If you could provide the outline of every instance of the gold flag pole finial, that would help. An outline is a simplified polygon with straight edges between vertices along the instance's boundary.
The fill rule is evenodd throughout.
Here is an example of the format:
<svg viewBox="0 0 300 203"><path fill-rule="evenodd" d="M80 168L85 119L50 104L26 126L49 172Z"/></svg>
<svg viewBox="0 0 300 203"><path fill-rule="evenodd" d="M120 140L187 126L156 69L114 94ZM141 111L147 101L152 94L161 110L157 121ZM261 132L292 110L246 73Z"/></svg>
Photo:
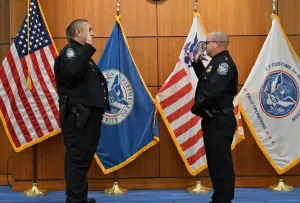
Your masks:
<svg viewBox="0 0 300 203"><path fill-rule="evenodd" d="M272 3L272 13L275 14L276 14L276 0L273 0Z"/></svg>
<svg viewBox="0 0 300 203"><path fill-rule="evenodd" d="M194 0L194 12L197 13L197 1L199 0Z"/></svg>
<svg viewBox="0 0 300 203"><path fill-rule="evenodd" d="M120 14L120 0L117 0L117 6L116 4L117 12L117 16L121 15Z"/></svg>

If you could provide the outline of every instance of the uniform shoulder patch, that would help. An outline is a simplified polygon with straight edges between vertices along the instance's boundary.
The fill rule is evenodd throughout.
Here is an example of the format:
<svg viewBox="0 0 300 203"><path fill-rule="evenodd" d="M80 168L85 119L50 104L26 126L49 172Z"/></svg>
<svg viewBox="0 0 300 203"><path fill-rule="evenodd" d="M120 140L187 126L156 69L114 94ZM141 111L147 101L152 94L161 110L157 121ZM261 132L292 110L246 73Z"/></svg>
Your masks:
<svg viewBox="0 0 300 203"><path fill-rule="evenodd" d="M68 48L66 51L66 55L68 59L70 59L75 57L75 52L73 48Z"/></svg>
<svg viewBox="0 0 300 203"><path fill-rule="evenodd" d="M229 65L225 62L223 62L219 64L217 71L220 75L227 75L229 69Z"/></svg>

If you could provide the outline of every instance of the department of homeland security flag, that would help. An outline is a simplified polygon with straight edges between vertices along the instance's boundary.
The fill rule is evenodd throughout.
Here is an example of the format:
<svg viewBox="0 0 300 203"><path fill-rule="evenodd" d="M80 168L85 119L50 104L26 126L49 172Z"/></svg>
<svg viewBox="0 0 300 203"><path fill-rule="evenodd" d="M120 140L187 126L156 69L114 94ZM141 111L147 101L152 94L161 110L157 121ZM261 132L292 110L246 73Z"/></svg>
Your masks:
<svg viewBox="0 0 300 203"><path fill-rule="evenodd" d="M179 60L176 65L174 70L165 82L159 91L156 97L159 110L165 122L175 144L188 170L191 175L196 175L201 171L207 167L206 160L206 156L203 139L203 133L201 127L201 118L191 113L191 108L194 103L195 92L198 80L189 59L188 55L191 51L196 55L201 43L203 48L202 53L203 55L202 60L205 66L209 63L210 59L206 54L205 48L206 34L203 24L198 13L196 13L188 36L181 52L179 56ZM238 110L238 102L236 98L234 101L234 110L238 123L232 146L233 149L237 143L244 139L240 113Z"/></svg>
<svg viewBox="0 0 300 203"><path fill-rule="evenodd" d="M141 76L132 57L126 38L126 36L118 18L116 24L111 34L98 65L108 82L109 98L111 110L106 112L102 121L101 134L95 157L104 174L106 174L119 169L135 159L143 152L159 142L158 123L154 101Z"/></svg>
<svg viewBox="0 0 300 203"><path fill-rule="evenodd" d="M18 152L24 149L42 141L60 132L58 108L58 99L53 68L54 64L54 60L57 56L57 52L53 41L42 12L40 4L38 0L31 0L28 9L28 13L25 17L17 35L0 67L0 116L4 126L7 135L15 151Z"/></svg>
<svg viewBox="0 0 300 203"><path fill-rule="evenodd" d="M300 61L292 47L280 24L278 16L272 14L272 27L266 39L256 62L241 91L238 96L241 104L242 112L253 135L258 145L276 171L280 174L284 173L297 164L300 160L300 115L299 96L300 74Z"/></svg>

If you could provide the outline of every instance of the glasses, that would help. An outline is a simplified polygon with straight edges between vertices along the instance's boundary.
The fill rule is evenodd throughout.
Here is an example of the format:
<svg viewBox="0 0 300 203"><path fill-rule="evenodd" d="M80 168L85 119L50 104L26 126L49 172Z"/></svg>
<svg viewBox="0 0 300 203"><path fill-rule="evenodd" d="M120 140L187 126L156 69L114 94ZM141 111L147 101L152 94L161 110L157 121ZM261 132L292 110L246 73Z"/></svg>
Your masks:
<svg viewBox="0 0 300 203"><path fill-rule="evenodd" d="M215 41L206 41L205 44L207 45L211 42L217 42Z"/></svg>
<svg viewBox="0 0 300 203"><path fill-rule="evenodd" d="M207 45L211 42L215 42L224 43L229 43L226 41L205 41L206 46Z"/></svg>

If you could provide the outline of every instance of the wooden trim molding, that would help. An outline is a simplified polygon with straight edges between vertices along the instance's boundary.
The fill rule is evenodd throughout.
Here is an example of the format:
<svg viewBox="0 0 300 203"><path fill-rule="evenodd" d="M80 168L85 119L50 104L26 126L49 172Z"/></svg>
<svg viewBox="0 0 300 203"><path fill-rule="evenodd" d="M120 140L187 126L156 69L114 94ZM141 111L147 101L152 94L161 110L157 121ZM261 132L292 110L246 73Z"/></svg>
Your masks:
<svg viewBox="0 0 300 203"><path fill-rule="evenodd" d="M5 175L0 175L0 186L1 186L5 185L3 186L8 185L7 182L7 176ZM12 176L13 175L8 175L9 183L12 184L13 183Z"/></svg>
<svg viewBox="0 0 300 203"><path fill-rule="evenodd" d="M185 189L190 186L195 185L197 179L193 178L148 178L146 179L119 179L118 182L120 186L130 190L139 189ZM264 176L260 177L236 177L236 187L240 188L243 187L263 187L265 188L269 186L277 183L279 178L278 176ZM50 191L61 191L65 190L65 180L46 180L44 181L38 181L38 187ZM89 179L89 190L103 190L108 188L113 185L113 179ZM32 185L32 181L14 181L12 185L13 187L13 191L23 191L30 188ZM284 182L290 185L295 186L300 186L300 180L298 176L284 176ZM200 179L201 183L206 186L211 187L211 183L209 178L205 177Z"/></svg>

